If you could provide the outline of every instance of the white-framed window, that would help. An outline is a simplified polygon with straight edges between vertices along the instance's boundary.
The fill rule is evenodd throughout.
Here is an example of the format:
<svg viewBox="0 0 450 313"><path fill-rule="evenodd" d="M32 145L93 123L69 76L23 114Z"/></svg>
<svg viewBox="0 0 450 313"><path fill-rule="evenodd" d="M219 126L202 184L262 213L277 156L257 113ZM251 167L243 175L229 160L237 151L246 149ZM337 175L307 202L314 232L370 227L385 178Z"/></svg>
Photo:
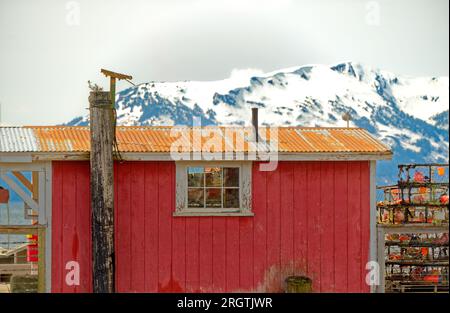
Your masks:
<svg viewBox="0 0 450 313"><path fill-rule="evenodd" d="M176 166L176 209L174 213L175 216L234 216L244 216L253 215L251 211L251 162L224 161L222 162L202 161L196 162L185 162L179 161Z"/></svg>

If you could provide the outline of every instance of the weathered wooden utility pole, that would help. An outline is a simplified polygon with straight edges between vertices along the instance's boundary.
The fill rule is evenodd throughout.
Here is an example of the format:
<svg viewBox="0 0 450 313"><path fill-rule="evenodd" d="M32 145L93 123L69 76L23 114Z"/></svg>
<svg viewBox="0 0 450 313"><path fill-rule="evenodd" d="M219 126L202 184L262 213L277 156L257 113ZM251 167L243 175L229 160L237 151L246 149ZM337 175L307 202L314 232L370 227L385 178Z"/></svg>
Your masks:
<svg viewBox="0 0 450 313"><path fill-rule="evenodd" d="M93 292L98 293L109 293L114 292L114 212L113 155L113 142L115 134L114 124L115 124L113 108L111 106L111 97L110 92L97 90L91 92L89 97L90 111L90 124L91 146L90 162L91 170L91 194L92 226L91 224L92 238L93 268Z"/></svg>
<svg viewBox="0 0 450 313"><path fill-rule="evenodd" d="M111 293L115 291L115 286L114 281L115 275L114 260L115 262L114 237L114 175L113 171L114 161L114 146L118 147L115 138L116 129L115 100L116 79L123 79L130 82L132 77L128 75L117 73L102 69L101 72L106 76L110 78L110 92L102 91L98 88L92 91L89 98L90 108L91 160L91 186L92 230L93 276L93 291L96 293Z"/></svg>

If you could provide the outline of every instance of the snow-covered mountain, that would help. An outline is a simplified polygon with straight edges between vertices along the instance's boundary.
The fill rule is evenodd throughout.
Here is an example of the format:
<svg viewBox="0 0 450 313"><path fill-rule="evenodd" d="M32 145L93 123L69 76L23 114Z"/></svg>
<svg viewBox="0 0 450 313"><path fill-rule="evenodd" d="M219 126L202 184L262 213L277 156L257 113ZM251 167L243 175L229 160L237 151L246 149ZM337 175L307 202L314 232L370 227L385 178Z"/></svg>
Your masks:
<svg viewBox="0 0 450 313"><path fill-rule="evenodd" d="M251 118L251 107L256 106L260 108L259 122L264 125L305 126L345 126L341 117L344 112L349 112L352 117L352 125L365 128L394 149L394 159L390 162L380 162L378 169L378 183L394 182L398 163L429 162L448 162L449 137L448 130L449 77L423 77L415 78L400 76L390 72L369 67L358 63L347 62L331 66L323 65L310 65L287 69L264 74L253 75L248 71L220 81L203 82L197 81L171 82L150 82L126 89L117 94L116 101L118 125L192 125L193 116L201 117L203 125L219 124L224 125L248 125ZM68 125L87 125L88 116L73 119Z"/></svg>

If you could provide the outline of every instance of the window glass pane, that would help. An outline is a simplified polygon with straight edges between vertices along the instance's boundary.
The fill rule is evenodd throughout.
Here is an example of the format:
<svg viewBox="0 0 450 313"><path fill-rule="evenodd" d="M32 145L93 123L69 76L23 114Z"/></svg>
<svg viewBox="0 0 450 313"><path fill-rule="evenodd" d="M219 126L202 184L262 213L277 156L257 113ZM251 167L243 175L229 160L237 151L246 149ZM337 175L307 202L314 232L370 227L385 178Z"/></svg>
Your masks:
<svg viewBox="0 0 450 313"><path fill-rule="evenodd" d="M188 207L195 208L203 208L204 206L204 189L202 188L188 188Z"/></svg>
<svg viewBox="0 0 450 313"><path fill-rule="evenodd" d="M239 168L225 168L223 169L224 173L224 186L227 187L239 187Z"/></svg>
<svg viewBox="0 0 450 313"><path fill-rule="evenodd" d="M220 188L209 188L205 190L206 192L206 207L209 208L220 208L222 207L221 203L222 199L222 189Z"/></svg>
<svg viewBox="0 0 450 313"><path fill-rule="evenodd" d="M238 208L240 207L239 202L239 189L237 188L234 188L230 189L224 189L224 208Z"/></svg>
<svg viewBox="0 0 450 313"><path fill-rule="evenodd" d="M205 168L205 173L206 187L221 187L222 185L222 171L220 167L216 167L212 168Z"/></svg>
<svg viewBox="0 0 450 313"><path fill-rule="evenodd" d="M188 187L203 187L204 185L203 167L188 167Z"/></svg>

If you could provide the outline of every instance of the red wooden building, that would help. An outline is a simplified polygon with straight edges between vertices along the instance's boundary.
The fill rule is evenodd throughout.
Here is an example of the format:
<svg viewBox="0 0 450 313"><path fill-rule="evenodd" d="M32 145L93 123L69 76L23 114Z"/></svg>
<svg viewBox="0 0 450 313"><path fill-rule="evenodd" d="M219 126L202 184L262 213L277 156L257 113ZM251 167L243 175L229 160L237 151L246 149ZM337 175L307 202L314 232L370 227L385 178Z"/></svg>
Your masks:
<svg viewBox="0 0 450 313"><path fill-rule="evenodd" d="M122 161L115 162L115 249L116 289L120 292L208 292L282 291L285 277L292 275L305 275L311 278L315 292L369 292L371 287L366 284L366 262L377 259L375 221L375 161L391 158L391 150L363 130L356 128L276 128L274 133L261 129L261 144L276 148L263 157L257 153L251 156L252 144L248 139L246 128L205 128L200 133L200 150L190 141L196 136L194 128L148 127L119 127L116 134ZM40 224L46 227L45 280L47 290L54 292L91 292L91 253L89 139L89 129L84 127L1 127L0 132L0 165L3 171L26 170L39 172L42 177L41 198L37 203ZM68 285L67 274L73 261L79 263L80 283ZM211 160L200 152L213 152L221 155L222 159ZM172 152L174 145L184 152L184 161ZM206 144L211 132L218 136L215 144ZM275 166L267 168L267 157ZM235 157L231 160L225 156L231 153Z"/></svg>

